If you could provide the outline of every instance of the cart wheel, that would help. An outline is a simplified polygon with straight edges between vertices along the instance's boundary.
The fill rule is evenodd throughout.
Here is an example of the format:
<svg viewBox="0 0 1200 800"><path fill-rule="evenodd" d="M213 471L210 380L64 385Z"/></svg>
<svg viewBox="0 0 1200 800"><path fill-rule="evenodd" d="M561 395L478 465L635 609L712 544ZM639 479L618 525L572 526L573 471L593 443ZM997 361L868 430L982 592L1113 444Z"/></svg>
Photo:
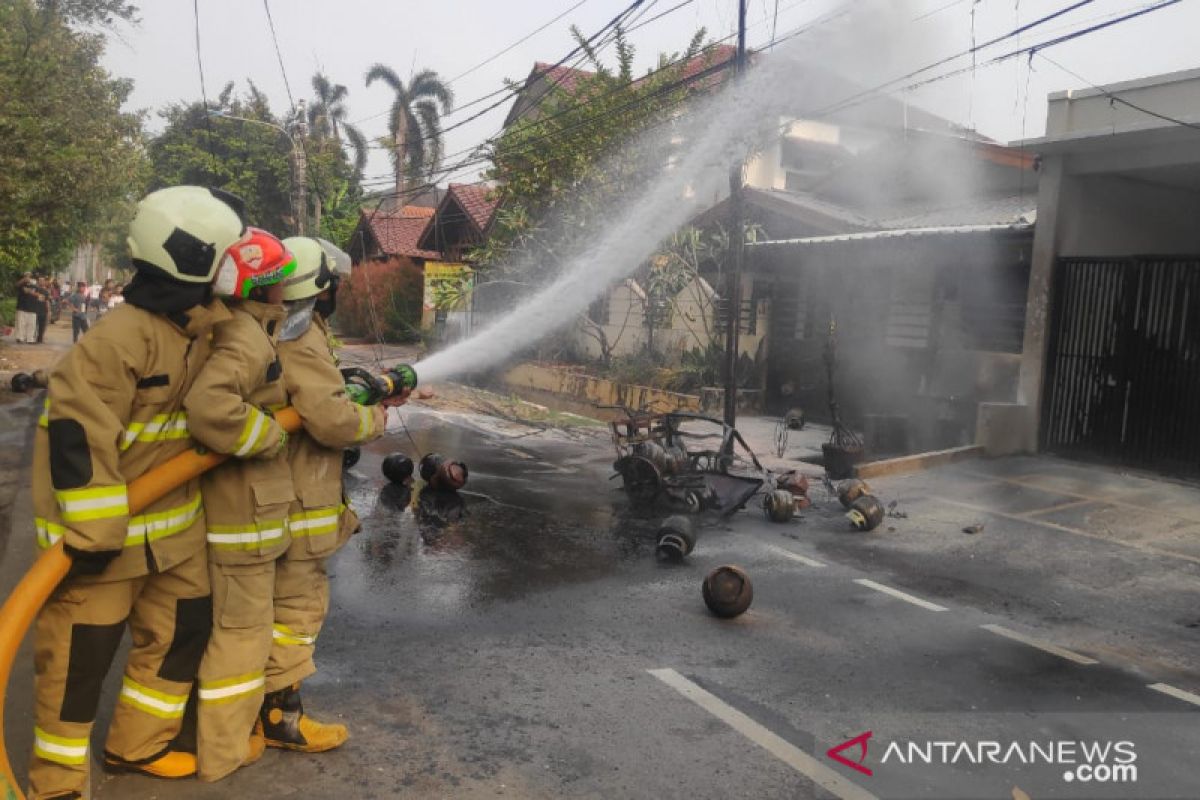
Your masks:
<svg viewBox="0 0 1200 800"><path fill-rule="evenodd" d="M650 460L637 456L631 456L624 460L620 470L625 490L634 504L647 504L653 502L661 490L661 478L657 468Z"/></svg>

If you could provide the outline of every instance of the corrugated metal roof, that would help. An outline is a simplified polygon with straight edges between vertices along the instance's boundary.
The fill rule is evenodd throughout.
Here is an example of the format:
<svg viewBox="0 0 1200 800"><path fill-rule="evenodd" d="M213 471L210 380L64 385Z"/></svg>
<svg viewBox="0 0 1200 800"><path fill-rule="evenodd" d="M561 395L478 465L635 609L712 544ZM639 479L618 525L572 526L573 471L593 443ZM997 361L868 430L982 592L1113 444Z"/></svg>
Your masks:
<svg viewBox="0 0 1200 800"><path fill-rule="evenodd" d="M1033 225L1030 221L1011 224L963 225L932 227L921 227L902 229L889 229L865 232L748 243L746 247L757 247L768 248L782 246L816 246L842 243L876 241L891 239L913 239L933 237L946 237L1006 232L1020 232L1032 230Z"/></svg>

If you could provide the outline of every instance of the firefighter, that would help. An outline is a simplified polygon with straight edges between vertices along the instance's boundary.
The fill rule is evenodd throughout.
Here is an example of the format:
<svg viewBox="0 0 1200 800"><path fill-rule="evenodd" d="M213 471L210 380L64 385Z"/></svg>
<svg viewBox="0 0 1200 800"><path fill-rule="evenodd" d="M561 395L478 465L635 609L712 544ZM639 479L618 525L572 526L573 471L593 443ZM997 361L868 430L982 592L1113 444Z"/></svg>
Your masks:
<svg viewBox="0 0 1200 800"><path fill-rule="evenodd" d="M244 231L238 197L191 185L155 191L139 202L128 236L135 276L126 289L126 301L64 355L50 375L46 405L35 434L32 492L38 545L45 549L61 539L73 562L70 572L39 613L35 628L35 730L29 777L31 798L81 798L88 790L89 739L103 682L127 625L133 634L122 685L106 741L104 760L106 767L177 779L195 773L195 756L171 749L211 626L211 601L199 480L190 480L133 516L129 515L127 483L191 447L184 398L208 357L212 326L230 317L223 305L211 299L211 282L220 258Z"/></svg>
<svg viewBox="0 0 1200 800"><path fill-rule="evenodd" d="M304 713L299 691L299 682L316 672L312 653L330 602L326 561L358 528L358 519L344 499L342 483L342 449L374 440L385 432L386 412L382 406L358 406L349 399L330 344L327 320L333 312L340 271L349 269L349 257L330 243L307 237L292 237L283 242L297 257L297 272L284 284L283 297L289 312L278 348L290 401L303 420L304 429L290 440L288 454L296 496L288 519L292 540L275 573L273 642L266 670L266 695L258 721L268 746L307 752L322 752L339 746L349 737L345 725L320 723Z"/></svg>
<svg viewBox="0 0 1200 800"><path fill-rule="evenodd" d="M263 741L251 733L263 698L264 668L271 644L275 560L288 548L287 516L295 495L285 455L287 435L271 414L288 403L275 343L284 314L281 283L295 267L294 258L275 236L252 228L247 236L230 249L213 282L217 294L226 298L232 318L215 326L211 357L184 400L193 436L210 449L236 458L201 477L206 513L209 571L213 589L213 629L199 669L197 699L197 775L203 780L216 780L257 759L264 750Z"/></svg>

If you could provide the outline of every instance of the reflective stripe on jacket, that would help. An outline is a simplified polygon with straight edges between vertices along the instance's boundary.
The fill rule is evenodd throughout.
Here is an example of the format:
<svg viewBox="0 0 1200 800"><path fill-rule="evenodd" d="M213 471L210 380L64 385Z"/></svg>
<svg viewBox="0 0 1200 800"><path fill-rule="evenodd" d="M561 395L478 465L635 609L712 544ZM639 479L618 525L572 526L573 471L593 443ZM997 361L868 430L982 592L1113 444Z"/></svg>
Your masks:
<svg viewBox="0 0 1200 800"><path fill-rule="evenodd" d="M197 478L167 493L132 517L129 512L127 483L192 447L183 406L185 397L209 355L212 326L230 317L224 305L216 301L169 318L125 303L101 320L67 352L51 373L47 395L35 434L33 464L33 498L37 543L44 548L61 539L78 550L122 552L95 581L122 580L175 566L204 545L203 511Z"/></svg>

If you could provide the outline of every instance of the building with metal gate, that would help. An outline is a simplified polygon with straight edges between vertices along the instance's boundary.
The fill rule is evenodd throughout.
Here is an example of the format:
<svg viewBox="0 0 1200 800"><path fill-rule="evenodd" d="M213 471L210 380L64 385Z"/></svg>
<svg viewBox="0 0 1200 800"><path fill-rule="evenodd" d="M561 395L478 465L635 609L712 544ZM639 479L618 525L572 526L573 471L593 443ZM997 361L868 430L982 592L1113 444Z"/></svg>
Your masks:
<svg viewBox="0 0 1200 800"><path fill-rule="evenodd" d="M1050 96L1046 136L1021 145L1041 156L1037 224L1032 256L1018 402L982 405L977 439L993 453L1042 451L1175 473L1200 473L1200 69Z"/></svg>

